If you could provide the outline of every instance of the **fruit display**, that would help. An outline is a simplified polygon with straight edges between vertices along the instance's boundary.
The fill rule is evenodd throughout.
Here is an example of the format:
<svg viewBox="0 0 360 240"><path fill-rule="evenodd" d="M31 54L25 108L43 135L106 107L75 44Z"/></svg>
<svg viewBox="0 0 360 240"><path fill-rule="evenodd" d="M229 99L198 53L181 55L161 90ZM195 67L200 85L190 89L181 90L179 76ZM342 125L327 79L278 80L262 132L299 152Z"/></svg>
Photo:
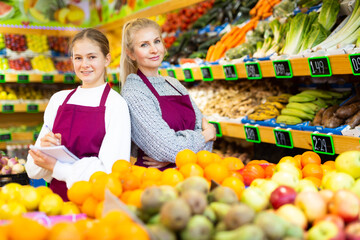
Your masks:
<svg viewBox="0 0 360 240"><path fill-rule="evenodd" d="M54 62L54 63L56 70L60 73L64 73L73 72L73 68L71 59L61 60L63 59L56 59L55 57Z"/></svg>
<svg viewBox="0 0 360 240"><path fill-rule="evenodd" d="M26 37L25 35L15 34L5 34L5 40L6 48L16 52L22 52L26 50L27 50L27 44Z"/></svg>
<svg viewBox="0 0 360 240"><path fill-rule="evenodd" d="M286 103L288 103L288 100L291 95L289 94L284 94L286 93L276 96L271 96L267 98L266 102L259 105L254 108L254 112L250 113L247 117L252 120L259 121L270 119L276 117L280 115L280 111L284 108Z"/></svg>
<svg viewBox="0 0 360 240"><path fill-rule="evenodd" d="M4 34L0 33L0 50L5 48L6 45L5 44Z"/></svg>
<svg viewBox="0 0 360 240"><path fill-rule="evenodd" d="M30 60L23 57L19 57L21 58L14 59L10 59L8 60L10 69L20 71L25 70L23 71L28 71L32 70L31 62Z"/></svg>
<svg viewBox="0 0 360 240"><path fill-rule="evenodd" d="M39 70L39 71L48 73L49 72L53 72L55 71L55 67L53 62L51 58L43 55L39 55L31 59L31 64L34 70Z"/></svg>
<svg viewBox="0 0 360 240"><path fill-rule="evenodd" d="M1 71L5 71L9 69L9 62L7 58L0 58L0 69Z"/></svg>
<svg viewBox="0 0 360 240"><path fill-rule="evenodd" d="M25 172L25 168L24 166L26 162L26 160L24 159L19 159L16 157L11 157L11 158L2 154L1 150L0 153L0 174L4 175L11 174L19 174Z"/></svg>
<svg viewBox="0 0 360 240"><path fill-rule="evenodd" d="M39 35L27 34L26 37L28 49L36 53L43 53L48 51L49 49L49 48L46 35Z"/></svg>
<svg viewBox="0 0 360 240"><path fill-rule="evenodd" d="M49 45L50 50L52 50L60 54L66 55L67 53L68 55L68 45L70 40L69 37L68 37L49 36L48 36L47 40Z"/></svg>
<svg viewBox="0 0 360 240"><path fill-rule="evenodd" d="M59 88L55 86L41 87L39 87L32 85L26 87L16 86L9 84L5 85L0 85L0 100L17 100L19 103L23 101L30 100L34 101L35 100L41 100L48 101L53 94L58 91L59 91Z"/></svg>

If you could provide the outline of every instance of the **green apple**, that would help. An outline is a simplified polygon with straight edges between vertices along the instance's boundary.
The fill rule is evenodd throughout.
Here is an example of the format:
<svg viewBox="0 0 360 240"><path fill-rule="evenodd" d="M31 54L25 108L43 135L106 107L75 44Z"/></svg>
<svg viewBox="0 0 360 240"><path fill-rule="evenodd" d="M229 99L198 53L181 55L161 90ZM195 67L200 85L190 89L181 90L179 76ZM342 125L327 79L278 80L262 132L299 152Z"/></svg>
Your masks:
<svg viewBox="0 0 360 240"><path fill-rule="evenodd" d="M241 202L242 202L248 205L253 208L256 212L258 212L265 209L269 204L269 199L265 193L260 189L256 187L247 187L243 192L241 198Z"/></svg>
<svg viewBox="0 0 360 240"><path fill-rule="evenodd" d="M337 227L335 223L328 221L323 220L315 225L309 229L307 239L310 240L316 240L341 239L345 239L344 232Z"/></svg>
<svg viewBox="0 0 360 240"><path fill-rule="evenodd" d="M301 179L302 177L302 173L300 169L296 167L292 164L287 162L280 162L282 163L278 163L275 168L275 173L278 172L283 171L288 172L294 175L295 177L296 175L298 179Z"/></svg>
<svg viewBox="0 0 360 240"><path fill-rule="evenodd" d="M329 189L333 191L336 191L340 189L349 189L353 186L355 182L354 178L350 175L346 173L342 172L330 172L324 176L322 181L322 185L324 189Z"/></svg>
<svg viewBox="0 0 360 240"><path fill-rule="evenodd" d="M281 171L274 173L271 179L272 180L280 185L284 185L289 186L295 188L296 186L299 182L299 178L295 175L291 173L284 171Z"/></svg>
<svg viewBox="0 0 360 240"><path fill-rule="evenodd" d="M266 179L261 178L257 178L253 180L250 185L252 187L256 187L261 188L261 187L266 181Z"/></svg>
<svg viewBox="0 0 360 240"><path fill-rule="evenodd" d="M296 206L292 204L284 204L276 210L276 214L283 218L287 221L294 225L298 226L303 229L306 229L307 225L307 219L305 215L301 209Z"/></svg>
<svg viewBox="0 0 360 240"><path fill-rule="evenodd" d="M318 190L317 186L310 180L306 179L301 179L295 188L296 192L310 191L314 191L317 192Z"/></svg>
<svg viewBox="0 0 360 240"><path fill-rule="evenodd" d="M358 178L355 182L354 185L349 189L354 193L360 198L360 178Z"/></svg>
<svg viewBox="0 0 360 240"><path fill-rule="evenodd" d="M355 179L360 177L360 151L354 150L352 151L347 151L340 154L335 160L335 166L337 171L344 172L350 175Z"/></svg>
<svg viewBox="0 0 360 240"><path fill-rule="evenodd" d="M317 192L311 191L303 191L298 194L295 199L295 205L298 207L304 212L306 217L309 222L313 222L316 219L323 217L327 212L327 206L326 202L320 194L316 191Z"/></svg>
<svg viewBox="0 0 360 240"><path fill-rule="evenodd" d="M269 199L271 194L279 185L278 183L270 179L265 179L265 182L259 187L268 197Z"/></svg>

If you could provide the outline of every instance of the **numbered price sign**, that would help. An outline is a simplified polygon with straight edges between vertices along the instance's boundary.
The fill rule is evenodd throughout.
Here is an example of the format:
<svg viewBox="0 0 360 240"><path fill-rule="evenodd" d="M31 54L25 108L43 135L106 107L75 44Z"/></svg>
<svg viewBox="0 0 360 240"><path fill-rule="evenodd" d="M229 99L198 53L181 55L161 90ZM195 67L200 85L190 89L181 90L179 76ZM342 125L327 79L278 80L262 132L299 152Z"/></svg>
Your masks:
<svg viewBox="0 0 360 240"><path fill-rule="evenodd" d="M64 83L69 84L74 84L75 82L75 76L72 74L65 74L64 77Z"/></svg>
<svg viewBox="0 0 360 240"><path fill-rule="evenodd" d="M229 65L223 65L223 69L225 77L225 80L236 80L238 79L238 75L235 65L231 64L227 64Z"/></svg>
<svg viewBox="0 0 360 240"><path fill-rule="evenodd" d="M10 104L4 104L6 105L2 105L2 112L5 113L13 113L14 111L14 105Z"/></svg>
<svg viewBox="0 0 360 240"><path fill-rule="evenodd" d="M0 74L0 83L5 83L5 74Z"/></svg>
<svg viewBox="0 0 360 240"><path fill-rule="evenodd" d="M291 132L287 130L279 129L273 129L273 133L274 132L276 146L287 148L293 148L293 142Z"/></svg>
<svg viewBox="0 0 360 240"><path fill-rule="evenodd" d="M167 70L168 76L175 78L177 78L176 75L175 70L171 69L169 69Z"/></svg>
<svg viewBox="0 0 360 240"><path fill-rule="evenodd" d="M274 62L273 60L273 65L275 73L275 77L278 78L292 78L293 76L293 74L290 62L289 60L275 60Z"/></svg>
<svg viewBox="0 0 360 240"><path fill-rule="evenodd" d="M245 136L247 141L251 142L260 143L261 141L258 127L254 126L244 125Z"/></svg>
<svg viewBox="0 0 360 240"><path fill-rule="evenodd" d="M183 71L185 79L183 80L186 82L193 82L194 80L193 73L191 68L184 68Z"/></svg>
<svg viewBox="0 0 360 240"><path fill-rule="evenodd" d="M200 67L203 78L203 81L212 81L214 80L212 72L211 67L207 66L202 66L204 67Z"/></svg>
<svg viewBox="0 0 360 240"><path fill-rule="evenodd" d="M28 104L27 107L27 112L30 113L37 113L39 110L39 105L35 104Z"/></svg>
<svg viewBox="0 0 360 240"><path fill-rule="evenodd" d="M9 141L13 140L12 139L11 133L3 133L1 134L0 135L0 142Z"/></svg>
<svg viewBox="0 0 360 240"><path fill-rule="evenodd" d="M29 75L23 74L19 75L17 75L17 82L20 83L29 83Z"/></svg>
<svg viewBox="0 0 360 240"><path fill-rule="evenodd" d="M331 135L322 134L312 133L311 136L312 144L314 153L315 152L324 154L333 155L335 154L335 150L333 142L333 139Z"/></svg>
<svg viewBox="0 0 360 240"><path fill-rule="evenodd" d="M49 84L54 83L54 76L52 75L43 75L42 78L42 83L44 83Z"/></svg>
<svg viewBox="0 0 360 240"><path fill-rule="evenodd" d="M353 74L354 75L360 75L360 54L352 54L348 56L350 57L349 58Z"/></svg>
<svg viewBox="0 0 360 240"><path fill-rule="evenodd" d="M310 73L312 77L327 77L332 75L332 72L329 59L327 56L322 56L324 57L316 57L308 58L309 67L310 69Z"/></svg>
<svg viewBox="0 0 360 240"><path fill-rule="evenodd" d="M222 133L221 127L219 122L209 121L209 123L213 124L216 130L216 136L218 137L222 137L223 134Z"/></svg>
<svg viewBox="0 0 360 240"><path fill-rule="evenodd" d="M245 66L248 80L249 79L260 79L262 78L262 74L259 63L257 62L253 63L245 63Z"/></svg>
<svg viewBox="0 0 360 240"><path fill-rule="evenodd" d="M39 132L33 132L33 140L36 141L39 135Z"/></svg>

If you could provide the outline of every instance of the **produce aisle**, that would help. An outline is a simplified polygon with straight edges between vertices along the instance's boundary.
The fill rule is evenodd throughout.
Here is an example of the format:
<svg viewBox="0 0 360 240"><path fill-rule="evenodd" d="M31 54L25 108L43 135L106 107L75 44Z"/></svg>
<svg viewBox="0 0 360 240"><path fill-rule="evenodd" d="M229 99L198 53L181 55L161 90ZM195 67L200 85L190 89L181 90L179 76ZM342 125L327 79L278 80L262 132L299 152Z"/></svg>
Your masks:
<svg viewBox="0 0 360 240"><path fill-rule="evenodd" d="M179 0L85 1L61 1L20 1L0 1L0 186L0 239L131 239L252 239L358 239L360 204L359 176L360 140L360 27L360 0L259 0L241 1L231 0L183 1ZM27 177L24 167L28 146L35 141L43 120L43 113L52 94L60 90L76 87L80 82L75 77L69 59L67 45L74 34L86 27L96 27L107 35L111 45L112 62L107 71L109 85L119 92L119 75L121 27L127 20L138 17L150 17L161 25L168 54L159 72L163 76L172 76L181 81L208 120L217 128L218 137L212 153L205 151L195 153L189 150L180 151L176 158L176 167L162 172L156 169L139 167L120 159L112 166L112 173L95 172L89 180L75 183L68 191L69 202L64 202L46 186L38 186Z"/></svg>

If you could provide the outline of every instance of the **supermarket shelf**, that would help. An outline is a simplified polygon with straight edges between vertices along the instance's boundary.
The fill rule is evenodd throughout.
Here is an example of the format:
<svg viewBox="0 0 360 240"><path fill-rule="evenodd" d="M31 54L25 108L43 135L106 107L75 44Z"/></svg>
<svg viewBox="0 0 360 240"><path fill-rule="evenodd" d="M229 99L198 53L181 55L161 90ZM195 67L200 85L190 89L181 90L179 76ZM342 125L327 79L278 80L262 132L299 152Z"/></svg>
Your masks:
<svg viewBox="0 0 360 240"><path fill-rule="evenodd" d="M81 31L79 30L77 31L69 28L69 29L60 30L54 29L55 30L37 29L25 28L7 27L0 27L0 32L4 34L34 34L39 35L58 36L74 36L77 32Z"/></svg>
<svg viewBox="0 0 360 240"><path fill-rule="evenodd" d="M0 113L33 113L44 112L47 105L47 103L43 103L39 104L35 103L22 103L18 104L0 104Z"/></svg>
<svg viewBox="0 0 360 240"><path fill-rule="evenodd" d="M335 151L336 155L337 154L350 150L360 150L360 137L353 137L337 135L332 135ZM310 134L313 133L308 131L294 130L290 130L292 137L294 147L299 148L308 149L312 150L313 148ZM219 122L223 136L246 139L245 135L244 124L224 122ZM261 142L270 143L275 144L275 137L273 131L274 128L270 127L258 126Z"/></svg>
<svg viewBox="0 0 360 240"><path fill-rule="evenodd" d="M18 143L25 144L30 144L34 142L35 142L35 138L37 134L38 133L32 132L14 132L16 133L11 133L11 141L0 141L0 149L6 149L7 144L14 144Z"/></svg>

